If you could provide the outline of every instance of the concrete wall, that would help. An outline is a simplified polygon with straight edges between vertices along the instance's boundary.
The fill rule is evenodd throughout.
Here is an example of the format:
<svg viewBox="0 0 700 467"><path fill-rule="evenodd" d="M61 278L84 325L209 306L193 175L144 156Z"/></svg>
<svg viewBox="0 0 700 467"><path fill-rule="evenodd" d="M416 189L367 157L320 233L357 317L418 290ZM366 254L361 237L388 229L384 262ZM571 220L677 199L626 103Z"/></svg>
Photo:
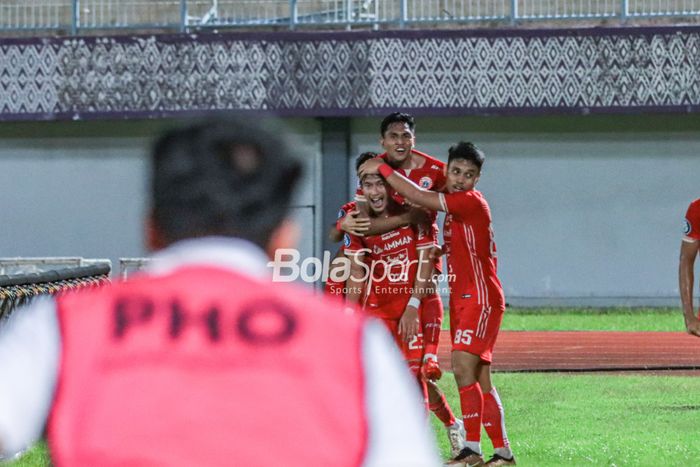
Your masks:
<svg viewBox="0 0 700 467"><path fill-rule="evenodd" d="M486 195L493 211L501 277L511 304L677 304L676 270L682 218L689 202L698 196L700 116L649 116L605 116L420 118L418 122L418 148L444 159L447 147L461 138L473 140L486 151L487 160L479 187ZM4 201L0 219L0 257L35 256L78 256L116 259L145 254L141 224L146 207L147 149L153 136L172 121L95 122L5 123L0 125L0 195ZM302 257L320 256L328 224L321 216L322 193L342 189L351 198L355 181L322 171L323 124L319 119L294 119L287 122L299 138L307 167L307 179L293 204L304 234L300 248ZM360 151L378 150L378 118L359 118L350 120L348 167Z"/></svg>
<svg viewBox="0 0 700 467"><path fill-rule="evenodd" d="M417 128L418 148L445 160L448 146L461 139L474 141L487 153L487 160L479 186L491 204L498 249L500 274L510 303L523 305L552 304L600 305L615 304L677 304L677 262L683 216L690 201L700 196L700 119L696 116L627 116L561 117L419 119ZM379 119L358 119L353 121L352 153L376 149Z"/></svg>
<svg viewBox="0 0 700 467"><path fill-rule="evenodd" d="M79 256L89 258L106 258L112 260L115 272L120 257L138 257L146 254L142 227L147 205L148 153L153 137L173 122L161 121L120 121L114 122L9 123L0 125L0 197L3 207L0 217L0 257ZM320 122L309 119L287 121L297 136L305 157L306 177L294 201L294 214L305 232L300 247L302 256L316 255L321 243L315 232L320 230L316 204L319 188Z"/></svg>

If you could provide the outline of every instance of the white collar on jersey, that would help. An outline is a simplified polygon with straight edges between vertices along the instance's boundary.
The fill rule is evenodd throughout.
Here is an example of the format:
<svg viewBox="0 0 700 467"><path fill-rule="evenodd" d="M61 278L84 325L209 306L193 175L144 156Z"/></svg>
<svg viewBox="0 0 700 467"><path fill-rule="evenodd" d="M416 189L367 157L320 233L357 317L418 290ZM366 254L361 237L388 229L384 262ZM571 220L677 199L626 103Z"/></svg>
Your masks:
<svg viewBox="0 0 700 467"><path fill-rule="evenodd" d="M213 236L179 241L155 253L145 269L150 274L160 275L169 273L183 266L196 265L208 265L231 269L244 274L261 278L269 277L270 273L266 265L269 260L263 251L256 245L246 240L235 238Z"/></svg>

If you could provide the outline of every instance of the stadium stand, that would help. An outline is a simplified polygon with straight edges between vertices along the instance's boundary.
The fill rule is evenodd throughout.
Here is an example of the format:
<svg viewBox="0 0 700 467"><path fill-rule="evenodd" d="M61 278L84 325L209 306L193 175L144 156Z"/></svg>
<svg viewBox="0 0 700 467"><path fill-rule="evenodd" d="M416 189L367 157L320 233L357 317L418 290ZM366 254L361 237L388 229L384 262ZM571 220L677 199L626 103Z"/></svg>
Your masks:
<svg viewBox="0 0 700 467"><path fill-rule="evenodd" d="M0 0L0 33L44 30L66 34L83 34L111 30L130 32L137 30L172 30L184 32L200 29L225 28L315 28L342 27L346 28L447 27L468 23L473 26L514 25L532 24L540 28L543 22L555 23L576 21L591 25L670 22L674 24L696 22L700 13L700 0L581 0L565 1L515 0L231 0L48 0L37 2L27 2L23 0Z"/></svg>

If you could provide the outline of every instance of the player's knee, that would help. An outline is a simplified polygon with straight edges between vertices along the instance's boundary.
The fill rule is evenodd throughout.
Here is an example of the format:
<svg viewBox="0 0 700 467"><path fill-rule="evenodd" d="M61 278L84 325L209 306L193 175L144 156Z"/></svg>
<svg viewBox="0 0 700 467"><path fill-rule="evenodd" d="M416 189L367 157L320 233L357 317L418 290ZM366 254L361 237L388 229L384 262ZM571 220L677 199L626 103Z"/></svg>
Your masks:
<svg viewBox="0 0 700 467"><path fill-rule="evenodd" d="M455 377L456 377L458 382L462 384L471 384L477 381L476 366L469 357L459 352L453 352L452 357L452 365Z"/></svg>

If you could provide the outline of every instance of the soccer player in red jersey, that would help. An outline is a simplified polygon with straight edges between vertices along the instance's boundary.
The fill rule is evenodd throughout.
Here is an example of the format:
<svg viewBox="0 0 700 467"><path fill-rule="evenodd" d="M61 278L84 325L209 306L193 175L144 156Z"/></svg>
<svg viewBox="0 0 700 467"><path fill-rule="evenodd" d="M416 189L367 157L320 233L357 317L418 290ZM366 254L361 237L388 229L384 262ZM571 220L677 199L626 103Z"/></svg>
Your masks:
<svg viewBox="0 0 700 467"><path fill-rule="evenodd" d="M385 117L380 126L380 143L385 152L379 156L393 168L424 189L442 190L445 183L445 164L441 161L415 149L415 120L410 114L395 112ZM439 294L434 291L435 286L430 275L432 292L428 292L424 298L421 317L424 337L425 352L421 370L428 380L438 380L442 375L437 359L437 351L443 315L443 306ZM357 234L374 235L387 232L396 226L387 223L393 218L376 218L371 218L368 226L363 226L356 230L345 228L346 232ZM436 222L436 214L433 210L428 215L434 245L438 245L438 228ZM368 211L363 193L358 189L355 200L358 204L358 210L366 214ZM405 204L405 200L391 189L390 194L400 204ZM434 269L439 273L441 269L438 261ZM439 403L438 399L432 398L431 403Z"/></svg>
<svg viewBox="0 0 700 467"><path fill-rule="evenodd" d="M448 271L450 286L450 308L452 347L452 365L459 390L466 435L467 445L453 462L457 464L482 465L483 461L480 444L481 426L483 424L495 448L495 454L484 464L491 466L515 464L505 428L503 407L491 379L490 367L493 349L505 308L505 301L502 288L496 273L496 253L489 206L481 193L475 190L485 157L482 152L471 143L461 142L450 148L447 169L447 193L438 193L421 188L378 158L365 163L360 170L360 176L379 172L395 190L412 203L434 210L447 212L444 226L445 248L448 258Z"/></svg>
<svg viewBox="0 0 700 467"><path fill-rule="evenodd" d="M381 319L393 333L412 370L427 393L429 408L445 426L454 457L464 448L464 430L462 422L456 419L441 390L421 372L424 349L423 333L412 327L419 313L421 322L425 312L425 301L420 301L423 291L433 292L430 282L433 266L427 255L434 245L434 239L420 226L405 225L380 235L362 237L350 234L345 234L345 253L358 258L352 263L355 267L347 283L348 301L362 304L369 314ZM400 208L388 194L385 181L376 174L362 178L361 186L366 197L373 217L389 217ZM366 286L359 276L369 276L370 285ZM364 286L366 291L365 297L354 291L360 291ZM392 270L385 270L386 266L393 262Z"/></svg>
<svg viewBox="0 0 700 467"><path fill-rule="evenodd" d="M691 335L700 336L700 321L693 308L694 266L697 255L700 248L700 198L693 201L690 205L685 216L684 229L684 236L681 244L679 266L679 287L683 312L687 331Z"/></svg>

